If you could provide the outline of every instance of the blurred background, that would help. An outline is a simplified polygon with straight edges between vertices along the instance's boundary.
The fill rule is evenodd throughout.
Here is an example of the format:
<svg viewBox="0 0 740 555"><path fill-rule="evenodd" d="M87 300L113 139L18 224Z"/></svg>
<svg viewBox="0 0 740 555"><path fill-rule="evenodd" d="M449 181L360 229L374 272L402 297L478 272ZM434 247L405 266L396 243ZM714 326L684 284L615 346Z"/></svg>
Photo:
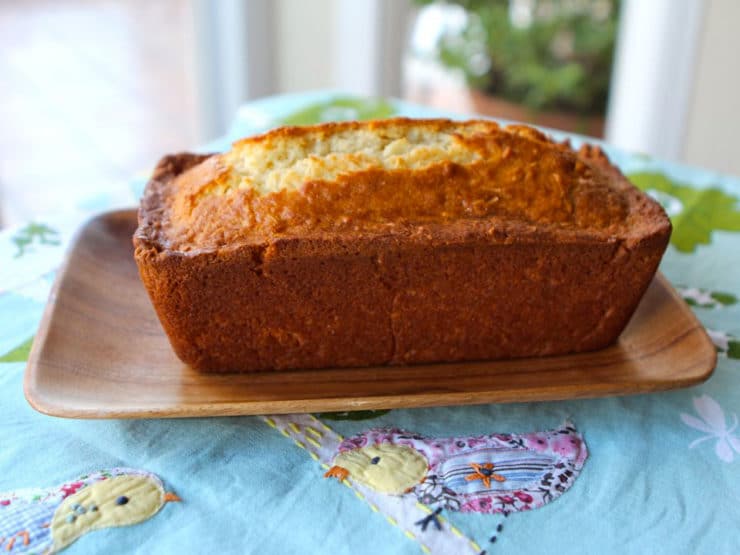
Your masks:
<svg viewBox="0 0 740 555"><path fill-rule="evenodd" d="M373 96L391 96L448 110L524 121L601 138L626 149L740 175L740 66L739 1L729 0L335 0L0 0L0 225L12 225L53 209L64 210L69 191L92 194L122 186L136 172L146 172L163 153L190 149L224 133L240 103L267 95L321 89Z"/></svg>

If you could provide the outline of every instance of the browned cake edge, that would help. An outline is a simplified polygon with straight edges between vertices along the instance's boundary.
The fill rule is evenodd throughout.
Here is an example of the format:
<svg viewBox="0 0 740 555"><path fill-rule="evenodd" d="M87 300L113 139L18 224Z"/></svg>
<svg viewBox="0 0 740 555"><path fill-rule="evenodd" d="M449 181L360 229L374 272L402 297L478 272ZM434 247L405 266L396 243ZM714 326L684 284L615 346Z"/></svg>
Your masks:
<svg viewBox="0 0 740 555"><path fill-rule="evenodd" d="M466 221L443 226L428 225L390 234L320 235L308 238L278 238L265 245L235 245L229 248L187 253L168 251L162 199L175 176L209 157L186 153L163 158L146 189L139 215L140 226L134 237L135 255L141 278L178 357L198 370L222 372L399 364L553 355L599 349L615 341L630 318L655 273L670 236L670 223L659 205L632 187L596 146L581 148L578 154L625 184L632 211L643 217L635 235L607 238L579 231L548 229L514 222Z"/></svg>

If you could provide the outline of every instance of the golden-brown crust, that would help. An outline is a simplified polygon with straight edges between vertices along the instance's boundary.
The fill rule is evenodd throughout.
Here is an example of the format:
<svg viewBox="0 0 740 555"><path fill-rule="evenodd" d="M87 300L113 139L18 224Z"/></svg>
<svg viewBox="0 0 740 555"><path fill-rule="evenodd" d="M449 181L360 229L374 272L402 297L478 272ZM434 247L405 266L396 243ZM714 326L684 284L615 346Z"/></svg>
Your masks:
<svg viewBox="0 0 740 555"><path fill-rule="evenodd" d="M539 132L524 126L501 127L488 121L410 120L399 118L384 121L330 123L317 126L283 128L235 143L234 151L269 147L293 140L300 144L321 141L348 130L381 133L396 129L452 135L458 145L477 155L477 159L463 164L446 161L415 169L388 169L378 164L323 179L306 180L298 190L281 190L263 194L253 188L226 184L238 178L227 155L217 155L178 176L171 184L171 190L163 195L168 248L185 252L308 234L385 231L389 228L479 219L525 222L618 235L635 226L629 220L631 186L618 174L609 173L610 164L600 164L600 158L574 152L565 145L555 143ZM466 134L454 133L456 129L470 130Z"/></svg>
<svg viewBox="0 0 740 555"><path fill-rule="evenodd" d="M194 221L197 230L188 236L169 211L185 174L202 182L221 171L220 158L185 154L164 158L147 187L134 240L140 274L178 357L204 371L245 371L305 367L378 365L547 355L596 349L613 342L626 324L653 275L670 238L670 224L661 207L629 184L598 147L585 146L577 153L529 128L518 128L503 138L515 143L521 137L546 147L538 153L546 161L531 172L550 171L548 164L582 164L598 178L569 197L576 218L564 222L547 221L558 210L543 210L542 222L511 213L435 216L436 203L424 219L419 209L395 218L383 214L359 219L360 225L330 221L322 225L251 228L251 235L237 230L244 204L221 202L211 207L212 228ZM346 198L330 195L321 215L349 213L359 200L372 205L381 180L386 193L404 188L404 178L373 170L351 178L359 192ZM470 169L452 166L435 176L414 175L415 184L427 183L431 196L436 188L472 190ZM305 201L291 210L316 217L311 204ZM302 193L315 191L314 202L321 196L322 184L307 184ZM531 182L523 181L533 206L539 197ZM275 134L301 134L298 128L284 128ZM404 203L391 201L384 206L398 210ZM415 189L414 203L425 202Z"/></svg>
<svg viewBox="0 0 740 555"><path fill-rule="evenodd" d="M168 248L170 242L166 235L169 227L169 214L166 208L168 203L167 196L172 183L176 177L211 158L210 154L202 155L190 153L181 153L166 156L159 161L145 189L140 205L138 218L139 226L135 234L135 244L139 246L161 250Z"/></svg>

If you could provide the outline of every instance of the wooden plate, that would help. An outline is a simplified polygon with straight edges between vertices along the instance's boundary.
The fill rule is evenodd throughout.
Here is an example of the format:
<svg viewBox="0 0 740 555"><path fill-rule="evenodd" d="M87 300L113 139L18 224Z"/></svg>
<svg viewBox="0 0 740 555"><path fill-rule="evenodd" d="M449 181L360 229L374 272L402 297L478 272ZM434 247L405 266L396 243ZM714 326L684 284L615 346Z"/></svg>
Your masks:
<svg viewBox="0 0 740 555"><path fill-rule="evenodd" d="M582 398L650 392L689 386L708 379L716 363L716 350L694 315L661 275L656 277L618 343L602 351L576 355L533 359L393 367L289 371L244 375L201 375L176 359L140 281L133 257L131 237L136 225L135 211L119 211L98 216L83 227L71 248L66 265L60 271L32 349L25 377L25 396L37 411L56 416L79 418L119 418L184 417L351 410Z"/></svg>

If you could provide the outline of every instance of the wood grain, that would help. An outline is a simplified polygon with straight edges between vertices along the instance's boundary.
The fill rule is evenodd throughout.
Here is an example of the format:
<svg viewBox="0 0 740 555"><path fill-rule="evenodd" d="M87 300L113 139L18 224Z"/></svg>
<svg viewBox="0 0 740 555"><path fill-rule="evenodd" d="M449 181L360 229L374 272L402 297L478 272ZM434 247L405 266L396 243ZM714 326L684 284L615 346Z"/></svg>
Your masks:
<svg viewBox="0 0 740 555"><path fill-rule="evenodd" d="M36 410L50 415L75 418L121 418L188 417L372 409L569 399L652 392L694 385L710 377L716 363L716 351L696 317L660 274L656 277L618 343L598 352L548 358L394 367L311 370L235 375L208 375L195 372L175 358L137 274L130 238L136 225L135 211L119 211L98 216L81 229L70 251L66 265L60 271L35 340L27 368L24 387L27 399Z"/></svg>

